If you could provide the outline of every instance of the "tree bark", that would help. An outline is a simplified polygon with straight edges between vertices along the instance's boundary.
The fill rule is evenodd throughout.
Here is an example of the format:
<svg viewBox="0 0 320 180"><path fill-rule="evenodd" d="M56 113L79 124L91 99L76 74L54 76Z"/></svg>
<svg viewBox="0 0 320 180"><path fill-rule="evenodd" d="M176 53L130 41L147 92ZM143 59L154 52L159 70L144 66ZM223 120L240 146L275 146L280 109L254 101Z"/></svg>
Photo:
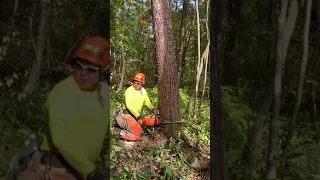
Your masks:
<svg viewBox="0 0 320 180"><path fill-rule="evenodd" d="M296 124L296 122L298 115L300 107L303 90L304 81L306 68L308 60L308 42L309 38L310 20L311 14L312 0L307 0L304 29L303 36L303 53L300 71L300 73L297 90L296 99L296 100L293 113L291 118L291 122L289 127L288 133L284 147L284 150L289 146L294 135L294 131Z"/></svg>
<svg viewBox="0 0 320 180"><path fill-rule="evenodd" d="M231 0L219 0L211 3L218 3L213 6L213 7L217 8L218 28L217 32L218 34L217 38L218 46L217 45L218 51L217 50L218 56L218 58L220 63L220 67L218 67L222 70L220 72L220 76L222 76L224 72L226 69L226 62L225 53L229 36L228 37L230 30L230 22Z"/></svg>
<svg viewBox="0 0 320 180"><path fill-rule="evenodd" d="M223 135L223 121L221 113L222 112L221 107L221 100L220 75L220 60L218 57L218 44L217 40L218 36L218 31L217 27L219 22L217 16L217 9L215 9L213 0L210 0L210 8L213 12L210 13L211 24L210 33L210 41L212 42L210 45L210 83L212 88L210 88L210 108L211 126L210 130L211 134L210 152L211 156L211 160L210 164L211 168L210 175L210 179L229 180L228 173L228 168Z"/></svg>
<svg viewBox="0 0 320 180"><path fill-rule="evenodd" d="M317 5L316 9L317 13L317 17L318 31L318 41L320 41L320 0L317 0Z"/></svg>
<svg viewBox="0 0 320 180"><path fill-rule="evenodd" d="M281 8L278 20L278 31L277 35L276 54L276 61L274 81L274 95L273 99L274 101L272 114L270 122L269 138L268 159L267 167L268 167L267 179L270 180L274 180L277 178L276 165L276 160L277 138L277 125L279 117L280 108L281 102L281 94L282 76L284 56L284 38L286 19L287 8L288 0L282 0L281 3Z"/></svg>
<svg viewBox="0 0 320 180"><path fill-rule="evenodd" d="M176 59L172 26L171 17L171 1L167 0L157 1L159 0L153 0L152 2L154 22L154 29L156 48L156 55L158 71L158 88L159 102L158 100L160 115L163 122L171 121L174 124L170 125L164 125L164 131L170 136L177 137L181 129L181 125L173 122L180 121L180 105L178 75L178 63Z"/></svg>

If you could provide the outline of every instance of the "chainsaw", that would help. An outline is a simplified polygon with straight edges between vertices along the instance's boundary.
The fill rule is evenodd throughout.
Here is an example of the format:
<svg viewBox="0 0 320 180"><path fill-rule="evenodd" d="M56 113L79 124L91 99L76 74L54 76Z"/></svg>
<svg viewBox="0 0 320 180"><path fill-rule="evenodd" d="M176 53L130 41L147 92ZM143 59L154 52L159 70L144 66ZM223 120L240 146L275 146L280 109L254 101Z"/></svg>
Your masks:
<svg viewBox="0 0 320 180"><path fill-rule="evenodd" d="M167 122L161 122L161 118L159 113L155 113L157 114L149 115L143 118L143 122L144 122L142 126L145 128L148 127L153 127L150 129L154 130L157 129L163 124L168 124L183 123L184 121ZM117 109L117 110L114 115L114 119L117 119L115 118L123 113L123 111L122 104L120 104ZM119 129L115 130L118 131L118 130ZM116 128L118 128L117 126Z"/></svg>

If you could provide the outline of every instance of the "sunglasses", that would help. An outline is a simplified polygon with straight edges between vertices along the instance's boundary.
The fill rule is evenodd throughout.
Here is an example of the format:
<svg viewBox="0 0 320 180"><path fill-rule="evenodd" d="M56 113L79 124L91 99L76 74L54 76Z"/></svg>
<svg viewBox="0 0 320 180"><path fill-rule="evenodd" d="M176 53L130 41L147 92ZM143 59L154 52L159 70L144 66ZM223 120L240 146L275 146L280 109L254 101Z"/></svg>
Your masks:
<svg viewBox="0 0 320 180"><path fill-rule="evenodd" d="M92 65L84 64L80 62L77 61L75 64L75 69L79 70L80 71L85 71L89 73L94 73L100 70L100 67Z"/></svg>
<svg viewBox="0 0 320 180"><path fill-rule="evenodd" d="M139 85L143 84L141 82L133 81L133 84Z"/></svg>

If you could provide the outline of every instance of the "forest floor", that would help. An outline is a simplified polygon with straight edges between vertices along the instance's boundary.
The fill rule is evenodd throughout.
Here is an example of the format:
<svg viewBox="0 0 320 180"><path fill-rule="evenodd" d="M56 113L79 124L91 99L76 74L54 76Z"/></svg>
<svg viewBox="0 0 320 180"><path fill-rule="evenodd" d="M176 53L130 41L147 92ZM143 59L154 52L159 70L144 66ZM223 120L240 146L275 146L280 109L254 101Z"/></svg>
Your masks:
<svg viewBox="0 0 320 180"><path fill-rule="evenodd" d="M117 154L116 162L112 157L114 165L111 169L112 179L124 178L135 179L184 179L203 180L210 179L209 175L210 169L210 151L208 145L202 145L192 140L185 142L181 140L168 139L164 134L158 131L154 131L149 134L142 137L142 140L137 142L118 140L117 145L113 144L112 149L112 154ZM120 175L124 173L126 176ZM122 156L122 158L118 157Z"/></svg>

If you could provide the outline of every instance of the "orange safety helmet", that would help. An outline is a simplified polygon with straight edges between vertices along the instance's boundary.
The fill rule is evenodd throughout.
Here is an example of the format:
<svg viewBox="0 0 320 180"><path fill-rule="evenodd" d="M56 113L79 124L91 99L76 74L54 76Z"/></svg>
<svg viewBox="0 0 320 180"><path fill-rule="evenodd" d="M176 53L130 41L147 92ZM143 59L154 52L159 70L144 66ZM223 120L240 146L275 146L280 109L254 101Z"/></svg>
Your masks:
<svg viewBox="0 0 320 180"><path fill-rule="evenodd" d="M138 73L133 77L133 81L137 81L143 83L145 83L145 75L142 73Z"/></svg>
<svg viewBox="0 0 320 180"><path fill-rule="evenodd" d="M92 63L99 66L105 67L110 64L110 45L108 40L103 38L99 36L93 36L84 40L81 44L78 50L75 55L76 58L80 58L87 62Z"/></svg>

